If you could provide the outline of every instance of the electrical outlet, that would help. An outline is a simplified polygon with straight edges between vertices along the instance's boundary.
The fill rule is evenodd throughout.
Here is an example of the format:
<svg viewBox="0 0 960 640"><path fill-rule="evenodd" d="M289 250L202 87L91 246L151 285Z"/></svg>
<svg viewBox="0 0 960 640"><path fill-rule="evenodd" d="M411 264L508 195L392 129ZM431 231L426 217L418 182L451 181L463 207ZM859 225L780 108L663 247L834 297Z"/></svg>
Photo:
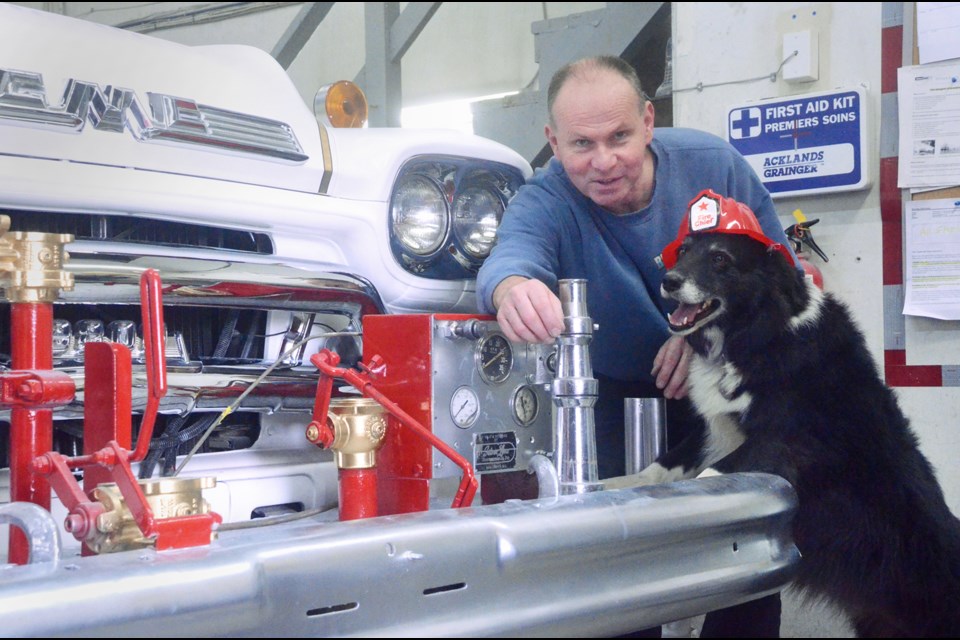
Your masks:
<svg viewBox="0 0 960 640"><path fill-rule="evenodd" d="M818 32L810 29L784 34L783 39L783 58L791 58L783 65L783 79L788 82L811 82L819 79ZM796 55L791 56L796 51Z"/></svg>

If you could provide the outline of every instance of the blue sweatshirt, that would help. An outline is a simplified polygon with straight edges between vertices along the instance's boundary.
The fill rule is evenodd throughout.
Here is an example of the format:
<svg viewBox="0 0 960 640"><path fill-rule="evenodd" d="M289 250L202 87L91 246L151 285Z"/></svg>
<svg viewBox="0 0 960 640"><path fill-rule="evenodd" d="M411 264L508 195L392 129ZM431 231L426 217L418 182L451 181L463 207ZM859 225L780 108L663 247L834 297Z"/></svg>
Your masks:
<svg viewBox="0 0 960 640"><path fill-rule="evenodd" d="M477 275L478 304L482 313L495 313L491 298L496 285L512 274L541 280L556 293L558 279L586 279L586 297L590 317L599 326L591 342L591 363L595 371L620 380L653 382L650 373L657 352L669 336L666 316L676 304L663 299L659 292L664 272L654 261L665 246L676 238L690 200L706 187L750 206L768 237L790 247L768 191L742 156L725 140L694 129L656 128L650 148L656 158L655 185L651 201L643 210L620 216L599 207L575 188L556 158L537 171L509 203L499 228L497 244Z"/></svg>

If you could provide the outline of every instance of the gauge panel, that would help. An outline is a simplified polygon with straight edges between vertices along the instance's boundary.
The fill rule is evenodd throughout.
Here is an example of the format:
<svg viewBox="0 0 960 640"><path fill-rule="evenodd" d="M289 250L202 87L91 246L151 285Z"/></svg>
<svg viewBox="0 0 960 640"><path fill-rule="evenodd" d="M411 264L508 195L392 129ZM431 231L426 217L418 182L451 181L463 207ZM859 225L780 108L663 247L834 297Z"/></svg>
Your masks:
<svg viewBox="0 0 960 640"><path fill-rule="evenodd" d="M551 344L512 342L504 335L496 321L488 316L433 317L430 342L428 350L431 397L431 428L436 435L472 464L476 475L526 470L534 455L551 455L553 446L552 403L549 387L555 375L546 368L546 361L556 348ZM430 474L433 478L459 477L463 470L443 454L433 450ZM422 375L410 368L409 375Z"/></svg>

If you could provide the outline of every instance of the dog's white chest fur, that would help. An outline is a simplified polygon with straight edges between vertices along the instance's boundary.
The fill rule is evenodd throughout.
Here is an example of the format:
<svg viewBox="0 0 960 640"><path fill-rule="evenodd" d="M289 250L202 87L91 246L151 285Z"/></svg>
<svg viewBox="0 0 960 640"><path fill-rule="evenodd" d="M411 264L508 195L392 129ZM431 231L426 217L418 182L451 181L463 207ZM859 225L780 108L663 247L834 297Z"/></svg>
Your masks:
<svg viewBox="0 0 960 640"><path fill-rule="evenodd" d="M722 358L722 337L717 330L708 327L707 331L714 347L706 357L695 355L690 365L689 382L690 399L699 413L703 416L709 428L705 444L703 467L707 467L732 452L744 442L745 437L739 426L739 417L750 407L751 399L750 393L738 392L742 380L740 372L733 365Z"/></svg>

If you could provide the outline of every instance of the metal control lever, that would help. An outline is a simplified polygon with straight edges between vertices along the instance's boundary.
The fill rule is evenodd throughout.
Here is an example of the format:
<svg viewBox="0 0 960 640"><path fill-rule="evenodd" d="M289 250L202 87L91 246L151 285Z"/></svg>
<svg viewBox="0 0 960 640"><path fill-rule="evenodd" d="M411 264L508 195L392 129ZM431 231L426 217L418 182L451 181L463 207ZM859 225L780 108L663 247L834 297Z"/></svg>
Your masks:
<svg viewBox="0 0 960 640"><path fill-rule="evenodd" d="M455 338L463 338L475 340L484 337L487 333L487 326L482 321L475 319L469 319L459 322L451 322L448 326L448 337Z"/></svg>
<svg viewBox="0 0 960 640"><path fill-rule="evenodd" d="M603 489L603 484L599 482L596 451L594 408L597 398L597 381L593 376L589 353L589 345L592 338L593 327L591 319L587 314L586 295L586 281L582 279L559 280L559 291L564 319L564 330L557 339L557 370L551 388L554 407L554 441L560 494L579 494Z"/></svg>

